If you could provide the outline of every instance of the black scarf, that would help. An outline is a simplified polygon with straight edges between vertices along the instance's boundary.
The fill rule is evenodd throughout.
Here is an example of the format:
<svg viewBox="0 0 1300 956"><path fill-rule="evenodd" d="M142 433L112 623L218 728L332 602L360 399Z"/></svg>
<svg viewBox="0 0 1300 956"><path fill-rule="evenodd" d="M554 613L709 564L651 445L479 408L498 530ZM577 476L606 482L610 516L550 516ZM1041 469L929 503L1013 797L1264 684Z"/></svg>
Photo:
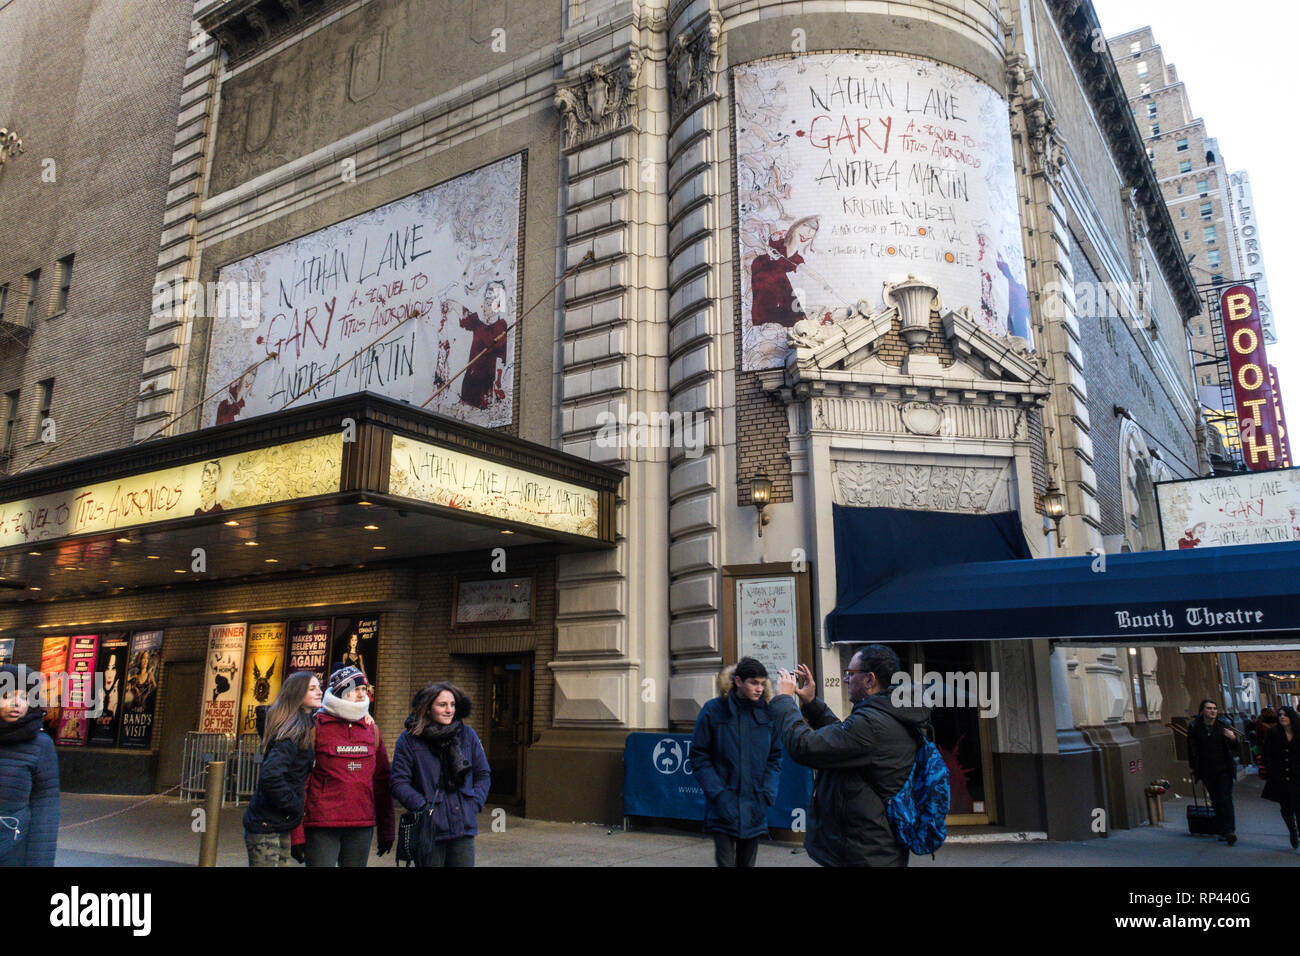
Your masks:
<svg viewBox="0 0 1300 956"><path fill-rule="evenodd" d="M44 708L32 707L18 720L11 722L0 720L0 745L9 745L28 742L34 739L41 730L45 714Z"/></svg>
<svg viewBox="0 0 1300 956"><path fill-rule="evenodd" d="M447 725L431 722L421 734L421 738L439 759L441 764L440 787L447 792L454 792L460 789L471 769L471 762L461 751L459 746L463 724L459 719Z"/></svg>

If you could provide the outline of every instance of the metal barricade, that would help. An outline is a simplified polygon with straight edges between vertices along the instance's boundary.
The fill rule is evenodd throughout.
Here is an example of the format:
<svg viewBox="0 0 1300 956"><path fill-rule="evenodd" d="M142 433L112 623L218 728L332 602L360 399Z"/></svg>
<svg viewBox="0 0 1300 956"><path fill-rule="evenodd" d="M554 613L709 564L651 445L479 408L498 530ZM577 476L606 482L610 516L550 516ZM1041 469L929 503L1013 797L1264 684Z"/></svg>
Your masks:
<svg viewBox="0 0 1300 956"><path fill-rule="evenodd" d="M184 740L182 756L182 769L179 793L181 800L199 800L205 795L207 783L206 779L208 763L215 760L227 760L231 750L231 738L223 734L188 732Z"/></svg>
<svg viewBox="0 0 1300 956"><path fill-rule="evenodd" d="M228 782L227 797L236 805L248 802L256 789L260 773L262 758L259 747L260 739L256 733L239 735L232 760L233 768L228 770L227 775Z"/></svg>

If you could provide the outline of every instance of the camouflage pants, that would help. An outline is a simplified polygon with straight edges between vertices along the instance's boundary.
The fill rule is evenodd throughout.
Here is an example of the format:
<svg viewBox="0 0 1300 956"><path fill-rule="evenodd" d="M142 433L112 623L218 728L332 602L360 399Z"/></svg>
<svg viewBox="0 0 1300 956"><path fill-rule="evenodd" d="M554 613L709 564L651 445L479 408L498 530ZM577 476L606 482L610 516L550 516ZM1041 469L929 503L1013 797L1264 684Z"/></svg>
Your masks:
<svg viewBox="0 0 1300 956"><path fill-rule="evenodd" d="M294 861L291 856L291 833L255 833L245 829L245 840L250 867L294 866Z"/></svg>

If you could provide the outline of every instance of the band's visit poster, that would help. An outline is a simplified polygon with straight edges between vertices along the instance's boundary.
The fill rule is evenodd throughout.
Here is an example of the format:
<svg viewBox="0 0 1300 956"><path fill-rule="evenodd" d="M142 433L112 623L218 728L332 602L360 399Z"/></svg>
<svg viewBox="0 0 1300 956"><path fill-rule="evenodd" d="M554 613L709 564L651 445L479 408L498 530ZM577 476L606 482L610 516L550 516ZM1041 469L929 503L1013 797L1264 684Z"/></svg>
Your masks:
<svg viewBox="0 0 1300 956"><path fill-rule="evenodd" d="M62 707L56 743L63 745L85 746L91 718L89 712L94 705L94 676L97 657L98 635L72 636L68 656L68 671L67 698Z"/></svg>
<svg viewBox="0 0 1300 956"><path fill-rule="evenodd" d="M10 638L8 639L0 639L0 665L12 662L15 639Z"/></svg>
<svg viewBox="0 0 1300 956"><path fill-rule="evenodd" d="M285 644L287 627L285 623L265 623L252 625L249 629L244 662L244 674L239 733L257 733L256 708L260 706L270 706L279 692L285 669Z"/></svg>
<svg viewBox="0 0 1300 956"><path fill-rule="evenodd" d="M221 268L219 285L241 304L213 320L206 393L222 392L204 407L204 425L222 424L341 395L370 391L421 406L447 384L427 409L481 426L499 426L512 422L515 334L507 329L517 315L522 154L518 154Z"/></svg>
<svg viewBox="0 0 1300 956"><path fill-rule="evenodd" d="M210 627L208 653L205 670L199 729L201 733L234 734L238 726L237 708L239 703L240 683L247 630L247 624L217 624Z"/></svg>
<svg viewBox="0 0 1300 956"><path fill-rule="evenodd" d="M66 672L70 638L64 637L48 637L43 640L41 658L42 688L45 703L46 715L43 721L43 730L56 740L60 717L63 676Z"/></svg>
<svg viewBox="0 0 1300 956"><path fill-rule="evenodd" d="M738 66L731 72L735 104L736 180L744 369L779 367L787 351L787 330L805 318L824 325L844 321L862 299L872 312L884 308L883 284L915 275L938 285L943 309L969 307L978 326L993 335L1030 337L1030 315L1007 106L996 90L962 70L925 60L893 54L843 53L785 57Z"/></svg>
<svg viewBox="0 0 1300 956"><path fill-rule="evenodd" d="M304 670L310 670L319 678L323 688L327 686L327 674L330 631L330 620L328 619L293 621L289 626L288 659L286 674L290 674Z"/></svg>
<svg viewBox="0 0 1300 956"><path fill-rule="evenodd" d="M159 680L163 638L163 630L136 632L131 638L126 680L123 695L121 725L119 739L119 747L146 749L150 748Z"/></svg>
<svg viewBox="0 0 1300 956"><path fill-rule="evenodd" d="M125 632L108 633L100 637L95 671L102 676L102 698L100 702L99 714L90 720L87 743L92 746L114 746L117 741L122 709L123 693L126 681L129 638Z"/></svg>

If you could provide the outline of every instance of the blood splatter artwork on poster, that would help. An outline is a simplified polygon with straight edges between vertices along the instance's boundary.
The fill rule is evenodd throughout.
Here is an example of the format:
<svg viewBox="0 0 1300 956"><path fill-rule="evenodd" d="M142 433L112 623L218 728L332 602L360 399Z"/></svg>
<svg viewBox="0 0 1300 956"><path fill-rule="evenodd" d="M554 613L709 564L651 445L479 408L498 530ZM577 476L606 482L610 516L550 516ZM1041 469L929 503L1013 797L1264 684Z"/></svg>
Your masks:
<svg viewBox="0 0 1300 956"><path fill-rule="evenodd" d="M759 369L780 366L787 350L787 330L803 319L829 325L845 321L863 304L873 311L884 308L884 284L913 274L938 284L943 309L969 308L978 326L992 335L1032 337L1006 101L990 86L957 68L917 58L890 54L843 53L787 57L741 65L732 71L736 152L736 190L744 368Z"/></svg>
<svg viewBox="0 0 1300 956"><path fill-rule="evenodd" d="M520 216L524 154L516 154L425 190L223 267L218 281L250 289L248 314L214 318L206 392L222 392L204 407L204 425L220 424L366 390L421 406L438 392L428 409L478 425L497 426L512 422L515 336L510 326L518 315ZM249 372L250 365L273 357Z"/></svg>

